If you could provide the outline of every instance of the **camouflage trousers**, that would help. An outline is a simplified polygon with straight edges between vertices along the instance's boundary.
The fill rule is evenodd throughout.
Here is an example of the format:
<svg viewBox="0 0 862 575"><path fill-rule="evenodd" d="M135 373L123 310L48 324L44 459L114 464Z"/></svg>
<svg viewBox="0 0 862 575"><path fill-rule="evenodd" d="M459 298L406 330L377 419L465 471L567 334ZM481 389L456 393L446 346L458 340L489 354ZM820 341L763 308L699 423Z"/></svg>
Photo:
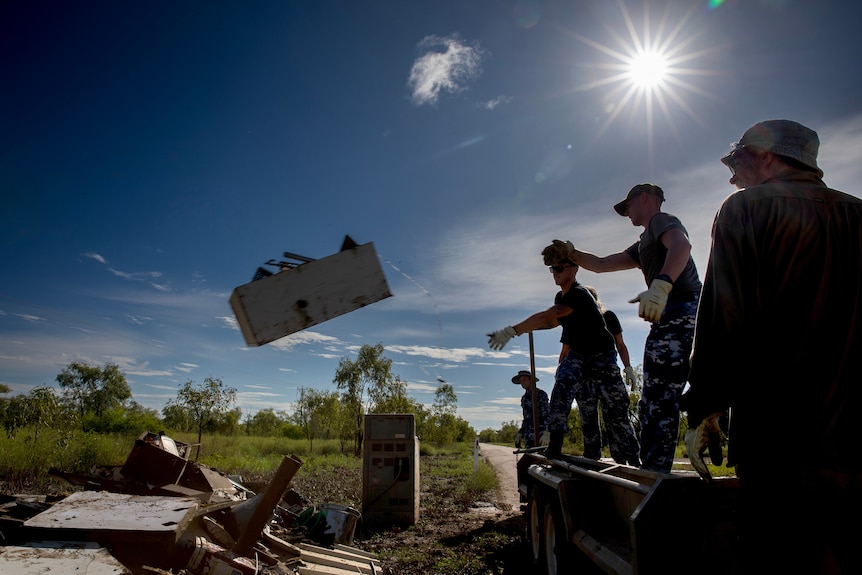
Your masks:
<svg viewBox="0 0 862 575"><path fill-rule="evenodd" d="M673 303L668 304L659 322L653 323L645 343L643 370L644 385L638 408L642 468L654 471L667 473L671 471L675 451L678 440L680 415L679 398L687 381L694 331L697 300L691 302Z"/></svg>
<svg viewBox="0 0 862 575"><path fill-rule="evenodd" d="M584 458L600 459L602 442L599 420L599 404L608 434L608 444L615 461L638 465L638 444L631 422L628 417L629 396L618 367L616 350L612 350L601 354L585 355L570 351L557 369L554 386L550 400L549 431L568 431L568 417L573 401L577 401L584 438Z"/></svg>

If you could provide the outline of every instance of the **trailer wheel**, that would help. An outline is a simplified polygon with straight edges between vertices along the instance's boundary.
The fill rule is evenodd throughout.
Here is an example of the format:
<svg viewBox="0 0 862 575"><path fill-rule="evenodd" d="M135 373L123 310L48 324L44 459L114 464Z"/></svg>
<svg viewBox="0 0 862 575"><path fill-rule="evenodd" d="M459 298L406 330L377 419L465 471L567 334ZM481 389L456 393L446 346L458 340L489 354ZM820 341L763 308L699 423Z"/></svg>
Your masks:
<svg viewBox="0 0 862 575"><path fill-rule="evenodd" d="M527 539L530 546L532 563L535 565L541 564L543 560L543 549L542 536L543 522L542 515L544 505L538 487L532 487L529 492L527 502L526 516L527 520Z"/></svg>
<svg viewBox="0 0 862 575"><path fill-rule="evenodd" d="M542 554L544 558L547 575L556 575L566 572L570 572L571 565L567 565L570 550L566 537L565 528L560 509L550 502L544 506L542 525Z"/></svg>

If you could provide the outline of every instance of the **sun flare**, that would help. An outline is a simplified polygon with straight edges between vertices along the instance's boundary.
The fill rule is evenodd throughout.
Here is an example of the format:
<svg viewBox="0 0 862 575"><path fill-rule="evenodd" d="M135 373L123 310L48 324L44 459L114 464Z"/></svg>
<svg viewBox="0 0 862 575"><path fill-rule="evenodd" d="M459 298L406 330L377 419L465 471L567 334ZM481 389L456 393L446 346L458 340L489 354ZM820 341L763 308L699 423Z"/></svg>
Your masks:
<svg viewBox="0 0 862 575"><path fill-rule="evenodd" d="M628 72L629 78L633 85L639 88L648 88L662 86L668 68L666 59L663 54L657 51L646 51L638 54L630 61L628 68Z"/></svg>
<svg viewBox="0 0 862 575"><path fill-rule="evenodd" d="M611 39L611 43L602 43L577 33L571 33L578 40L602 55L598 61L582 63L581 68L590 71L588 82L576 87L576 91L582 92L599 89L605 90L602 96L603 121L596 135L598 139L625 111L630 120L645 125L650 144L653 139L656 110L660 110L671 130L675 131L673 119L674 108L679 108L696 121L700 121L683 96L687 93L710 97L709 93L684 78L712 75L710 70L693 67L689 64L705 55L712 48L698 49L694 47L698 40L698 28L691 20L697 5L684 15L673 11L673 2L668 2L662 16L654 27L647 5L637 26L630 12L622 0L617 0L623 24L614 26L605 23L604 27ZM583 59L583 52L578 50L578 58Z"/></svg>

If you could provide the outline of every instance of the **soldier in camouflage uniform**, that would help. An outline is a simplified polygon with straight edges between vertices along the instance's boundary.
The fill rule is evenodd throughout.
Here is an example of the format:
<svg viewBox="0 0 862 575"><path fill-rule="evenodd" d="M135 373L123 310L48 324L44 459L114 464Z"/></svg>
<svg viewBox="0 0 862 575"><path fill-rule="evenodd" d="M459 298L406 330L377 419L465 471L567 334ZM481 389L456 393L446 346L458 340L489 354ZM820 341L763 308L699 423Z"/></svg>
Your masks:
<svg viewBox="0 0 862 575"><path fill-rule="evenodd" d="M523 415L522 424L515 438L515 446L520 449L523 445L527 448L535 447L544 439L547 432L547 423L549 419L549 400L546 392L536 386L536 396L538 401L539 431L539 442L536 441L535 434L536 427L533 417L533 386L540 380L532 376L531 372L522 369L511 380L513 384L520 384L525 392L521 398L521 404Z"/></svg>
<svg viewBox="0 0 862 575"><path fill-rule="evenodd" d="M643 367L643 390L638 409L641 432L640 441L642 468L667 474L671 470L678 437L680 415L679 400L687 380L697 307L701 284L693 258L687 232L677 217L661 211L661 204L665 201L663 189L653 184L645 183L634 186L623 200L613 207L619 215L629 217L633 225L645 227L640 239L623 251L602 257L578 250L574 251L573 262L593 272L607 272L638 268L642 270L648 289L629 302L639 304L639 316L652 324L645 345Z"/></svg>
<svg viewBox="0 0 862 575"><path fill-rule="evenodd" d="M558 366L550 402L549 443L545 456L558 458L568 427L568 415L575 400L582 411L597 410L598 398L602 400L605 423L611 431L610 435L627 461L637 464L638 445L628 414L629 397L620 373L614 339L606 327L596 301L587 289L576 281L578 266L571 258L574 248L571 242L555 240L541 252L560 290L555 297L555 305L520 322L489 334L489 344L492 349L502 349L512 337L535 330L562 327L561 341L564 345L565 355ZM582 419L585 442L585 457L597 459L601 456L601 439L597 414L588 415Z"/></svg>

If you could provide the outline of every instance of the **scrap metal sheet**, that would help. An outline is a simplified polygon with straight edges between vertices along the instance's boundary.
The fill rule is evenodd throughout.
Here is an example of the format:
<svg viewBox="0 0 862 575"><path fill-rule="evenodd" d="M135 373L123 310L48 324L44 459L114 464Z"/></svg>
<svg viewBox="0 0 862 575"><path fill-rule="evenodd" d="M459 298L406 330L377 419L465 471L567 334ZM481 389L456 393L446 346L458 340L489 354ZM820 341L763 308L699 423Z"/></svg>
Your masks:
<svg viewBox="0 0 862 575"><path fill-rule="evenodd" d="M157 540L175 538L184 530L197 508L200 501L196 498L144 496L107 492L85 491L74 493L56 503L49 509L27 520L24 524L25 529L37 530L42 538L51 539L50 534L57 530L59 539L94 541L123 541L132 538L136 540Z"/></svg>
<svg viewBox="0 0 862 575"><path fill-rule="evenodd" d="M0 546L0 573L19 575L43 575L47 573L54 575L132 575L131 571L110 554L108 550L95 543L46 541L47 542L31 542L21 546Z"/></svg>

